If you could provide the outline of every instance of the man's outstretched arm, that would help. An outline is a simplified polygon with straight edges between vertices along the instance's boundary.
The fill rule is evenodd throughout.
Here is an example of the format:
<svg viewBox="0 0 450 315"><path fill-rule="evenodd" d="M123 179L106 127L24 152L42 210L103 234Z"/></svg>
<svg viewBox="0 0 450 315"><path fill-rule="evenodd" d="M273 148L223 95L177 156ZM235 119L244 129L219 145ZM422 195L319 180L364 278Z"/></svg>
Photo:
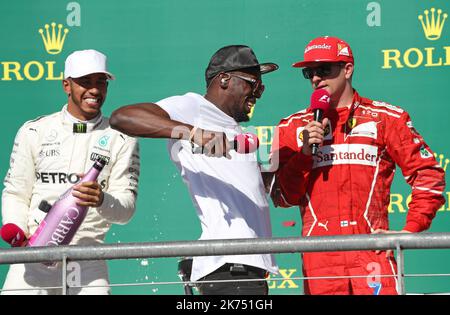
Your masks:
<svg viewBox="0 0 450 315"><path fill-rule="evenodd" d="M170 118L169 114L156 104L152 103L137 103L139 104L128 105L115 110L112 114L110 120L110 124L112 128L120 131L128 135L149 138L163 138L184 139L188 140L189 136L189 132L193 129L193 126L188 124L173 120ZM184 133L180 133L179 130L184 130Z"/></svg>
<svg viewBox="0 0 450 315"><path fill-rule="evenodd" d="M149 138L163 138L187 140L194 143L203 148L203 153L209 156L214 156L218 157L225 156L229 158L228 152L231 148L226 136L223 132L204 130L193 125L176 120L171 119L169 114L157 104L151 103L137 103L139 104L128 105L120 108L114 111L110 119L110 124L112 128L131 136ZM186 116L191 115L191 113L186 113Z"/></svg>

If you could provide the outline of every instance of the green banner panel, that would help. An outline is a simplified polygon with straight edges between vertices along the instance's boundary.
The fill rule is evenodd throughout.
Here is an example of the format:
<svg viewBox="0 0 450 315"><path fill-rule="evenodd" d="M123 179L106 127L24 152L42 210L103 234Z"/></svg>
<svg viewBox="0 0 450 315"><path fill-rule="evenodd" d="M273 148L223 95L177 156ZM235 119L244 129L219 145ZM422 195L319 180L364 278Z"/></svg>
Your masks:
<svg viewBox="0 0 450 315"><path fill-rule="evenodd" d="M341 37L351 45L355 58L354 86L363 96L401 106L409 112L416 127L436 154L439 163L447 170L450 156L449 136L450 106L447 93L450 81L450 2L446 0L394 1L336 0L230 0L226 1L204 0L134 0L125 2L101 0L57 1L51 0L17 1L1 1L0 40L0 93L2 105L0 109L1 141L3 149L0 155L0 177L6 174L15 133L25 121L60 110L66 99L61 82L65 59L71 51L92 48L103 52L108 56L110 69L118 79L111 82L104 111L107 115L122 105L146 101L156 101L165 97L192 91L201 93L205 91L204 72L210 57L218 48L231 44L244 44L252 47L261 61L273 61L280 65L279 71L265 77L266 90L247 128L255 128L262 143L270 146L274 127L280 119L307 107L312 90L310 85L291 64L302 59L304 46L314 37L325 35ZM175 168L169 160L165 140L141 139L141 175L137 211L131 222L123 226L113 226L107 238L107 243L194 240L200 236L200 226L186 188ZM113 287L113 294L184 294L181 284L163 285L158 282L177 281L177 258L165 259L137 259L109 262L111 283L154 283L148 286ZM450 273L450 250L407 251L405 258L406 273ZM303 294L302 281L293 278L302 276L300 254L281 254L277 256L281 272L279 281L269 281L271 294ZM407 215L410 189L398 170L391 193L390 217L392 229L401 229ZM298 208L280 209L271 206L272 225L275 237L300 236L301 224ZM406 279L406 292L450 292L449 278L421 277ZM450 204L450 189L446 188L447 203L439 211L430 232L449 232ZM8 266L0 266L0 283L4 280Z"/></svg>

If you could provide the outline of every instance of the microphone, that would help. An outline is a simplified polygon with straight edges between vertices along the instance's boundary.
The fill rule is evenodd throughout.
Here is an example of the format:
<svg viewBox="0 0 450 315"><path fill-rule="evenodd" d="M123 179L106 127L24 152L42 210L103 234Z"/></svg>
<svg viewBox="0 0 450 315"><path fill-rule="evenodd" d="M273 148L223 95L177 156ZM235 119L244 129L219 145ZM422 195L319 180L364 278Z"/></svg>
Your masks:
<svg viewBox="0 0 450 315"><path fill-rule="evenodd" d="M23 244L26 239L24 231L19 227L15 224L11 223L7 223L1 228L0 232L2 239L13 247L19 247Z"/></svg>
<svg viewBox="0 0 450 315"><path fill-rule="evenodd" d="M236 152L242 154L246 154L255 152L258 149L259 145L259 141L258 136L252 133L245 133L243 134L239 134L234 137L233 143L233 147Z"/></svg>
<svg viewBox="0 0 450 315"><path fill-rule="evenodd" d="M239 154L246 154L255 152L259 146L259 140L256 134L250 133L245 133L241 134L237 134L232 141L229 141L230 146ZM192 149L192 153L196 154L200 154L204 153L202 147L196 145Z"/></svg>
<svg viewBox="0 0 450 315"><path fill-rule="evenodd" d="M310 108L313 112L314 116L314 121L322 122L324 112L327 112L330 106L330 94L324 89L317 89L312 93L311 98L311 103ZM312 155L314 156L318 153L319 143L314 143L311 145Z"/></svg>

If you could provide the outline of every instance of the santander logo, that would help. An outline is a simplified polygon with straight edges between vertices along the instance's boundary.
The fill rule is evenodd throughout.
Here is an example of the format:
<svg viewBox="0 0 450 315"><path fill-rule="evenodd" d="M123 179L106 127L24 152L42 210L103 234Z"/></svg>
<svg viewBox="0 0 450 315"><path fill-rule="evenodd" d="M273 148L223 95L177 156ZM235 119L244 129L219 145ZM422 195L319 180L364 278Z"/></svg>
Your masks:
<svg viewBox="0 0 450 315"><path fill-rule="evenodd" d="M331 49L331 45L328 45L324 43L324 44L317 45L313 45L307 46L304 52L305 53L309 52L310 50L317 49L322 49L329 50Z"/></svg>
<svg viewBox="0 0 450 315"><path fill-rule="evenodd" d="M370 166L375 167L377 162L378 148L375 146L359 144L339 144L337 145L332 145L324 146L320 148L318 153L314 160L313 168L324 167L324 166L344 164L356 164Z"/></svg>

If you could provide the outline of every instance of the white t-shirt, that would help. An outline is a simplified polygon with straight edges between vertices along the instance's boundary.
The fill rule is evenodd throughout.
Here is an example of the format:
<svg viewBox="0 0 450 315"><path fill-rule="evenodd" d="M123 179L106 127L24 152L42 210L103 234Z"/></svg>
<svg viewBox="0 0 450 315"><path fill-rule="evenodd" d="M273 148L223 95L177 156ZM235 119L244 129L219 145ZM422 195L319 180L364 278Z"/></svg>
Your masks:
<svg viewBox="0 0 450 315"><path fill-rule="evenodd" d="M215 239L255 238L272 236L268 203L266 197L256 153L248 154L238 154L234 150L230 151L231 159L212 157L208 157L202 154L193 154L191 144L186 140L169 140L168 145L170 157L180 171L182 177L187 185L201 223L202 231L200 240ZM172 96L156 103L168 113L171 119L196 126L208 130L225 132L229 140L233 139L236 134L244 133L237 122L199 94L193 93L188 93L182 96ZM196 281L217 269L226 263L237 263L249 265L261 268L273 273L279 273L273 255L266 254L258 255L211 256L195 257L193 263L191 281Z"/></svg>

